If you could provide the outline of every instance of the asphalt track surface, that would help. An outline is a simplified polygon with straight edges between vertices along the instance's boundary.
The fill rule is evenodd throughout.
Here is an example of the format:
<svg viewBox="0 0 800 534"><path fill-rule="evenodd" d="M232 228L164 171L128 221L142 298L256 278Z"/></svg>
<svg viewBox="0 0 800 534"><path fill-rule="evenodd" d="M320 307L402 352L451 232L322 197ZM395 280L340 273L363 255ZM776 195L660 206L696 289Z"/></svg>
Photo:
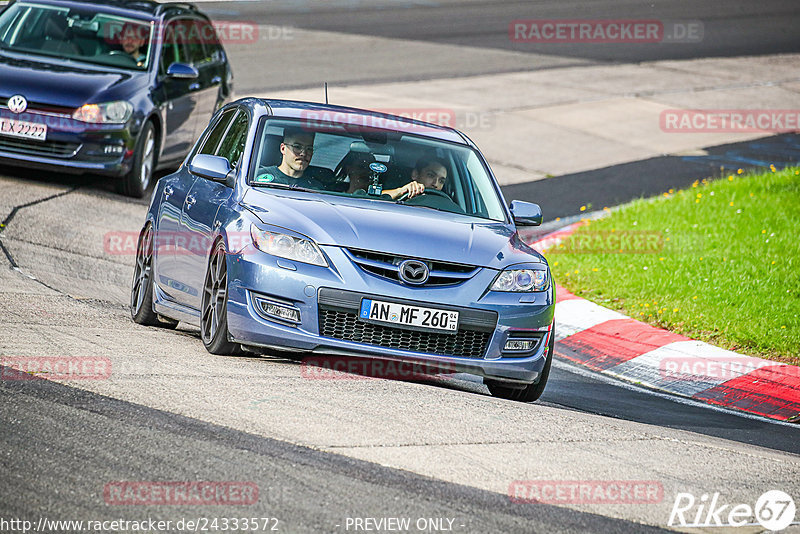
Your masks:
<svg viewBox="0 0 800 534"><path fill-rule="evenodd" d="M512 506L506 496L252 434L58 384L37 380L0 383L0 486L5 488L0 495L1 517L110 518L142 516L142 511L108 506L103 502L103 480L254 480L262 491L257 510L247 509L247 515L278 517L288 532L341 532L346 516L456 517L455 532L646 532L655 528L548 505ZM341 0L325 2L204 3L203 8L216 18L241 19L318 31L339 32L517 52L528 58L472 64L448 75L463 75L608 62L798 51L796 2L733 2L720 7L694 2L659 2L657 9L640 2L546 2L413 2ZM541 405L598 416L598 421L631 421L800 455L798 429L660 396L562 364L555 366ZM718 173L719 159L662 158L504 188L507 198L552 199L546 218L570 216L586 200L579 185L591 184L596 208L687 184L700 176ZM650 18L704 21L706 36L701 44L654 47L535 47L512 43L507 38L508 22L515 18ZM727 168L733 168L742 154L754 161L772 152L770 162L797 162L797 136L779 136L756 145L744 144L709 150L710 155L728 159ZM0 174L82 191L96 197L100 211L113 196L107 180L90 177L62 177L3 168ZM284 81L286 69L303 79L296 57L260 73L247 68L248 54L233 56L240 90L292 86ZM332 58L333 70L352 82L422 79L432 74L414 64L398 65L397 74L375 77L346 58ZM153 518L238 515L238 510L221 507L205 508L153 507L146 512ZM631 190L612 186L625 173L654 176ZM428 387L480 393L472 382L455 380ZM72 214L53 212L62 225ZM9 247L7 260L15 262L14 247Z"/></svg>
<svg viewBox="0 0 800 534"><path fill-rule="evenodd" d="M101 480L140 480L143 472L151 480L249 480L259 487L259 502L246 510L247 517L277 517L280 532L346 532L346 517L451 518L453 532L524 532L534 527L539 532L657 532L661 529L538 503L516 505L503 495L447 483L366 462L272 440L40 380L0 384L0 427L15 430L1 434L3 469L0 473L0 484L16 491L4 493L1 504L3 517L30 517L32 509L51 519L88 518L103 520L142 518L143 513L123 506L105 506ZM200 517L242 517L241 507L199 506L148 506L147 517L161 520ZM68 499L58 498L66 492Z"/></svg>
<svg viewBox="0 0 800 534"><path fill-rule="evenodd" d="M800 51L800 38L796 31L800 21L800 12L794 0L699 2L692 0L663 0L654 2L601 0L597 1L409 0L274 0L265 2L211 2L203 4L203 9L215 18L222 20L248 21L275 26L449 45L454 48L440 51L446 58L434 73L414 57L394 58L393 71L385 72L359 56L359 51L331 59L331 69L322 77L330 82L357 83L472 75L604 63L632 63L655 60L787 53ZM654 20L664 23L701 22L703 31L700 41L649 43L519 43L509 38L509 24L518 19L527 20L589 19L594 20ZM238 70L237 87L243 91L268 89L272 87L303 87L320 81L310 73L295 72L302 63L302 51L272 55L246 55L250 68ZM487 55L464 62L458 47L478 48L514 54ZM352 58L358 58L358 65L351 64Z"/></svg>

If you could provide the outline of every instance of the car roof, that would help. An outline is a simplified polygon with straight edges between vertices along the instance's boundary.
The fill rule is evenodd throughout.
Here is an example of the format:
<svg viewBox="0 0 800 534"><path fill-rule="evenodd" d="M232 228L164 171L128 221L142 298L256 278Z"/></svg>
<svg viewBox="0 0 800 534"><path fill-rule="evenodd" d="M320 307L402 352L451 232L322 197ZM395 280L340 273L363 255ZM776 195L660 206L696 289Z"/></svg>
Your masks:
<svg viewBox="0 0 800 534"><path fill-rule="evenodd" d="M104 13L113 13L119 15L125 15L139 18L156 19L164 15L172 14L176 11L183 14L201 14L194 4L182 2L158 2L150 0L95 0L91 1L85 0L24 0L33 3L62 6L72 8L92 8Z"/></svg>
<svg viewBox="0 0 800 534"><path fill-rule="evenodd" d="M298 119L303 119L316 122L332 122L358 126L365 126L380 129L384 128L395 131L423 136L465 145L470 144L465 136L453 128L397 115L350 107L319 103L301 101L274 99L252 98L247 100L266 106L271 110L271 115L276 117ZM441 112L454 117L454 111L441 109ZM414 111L409 108L409 114Z"/></svg>

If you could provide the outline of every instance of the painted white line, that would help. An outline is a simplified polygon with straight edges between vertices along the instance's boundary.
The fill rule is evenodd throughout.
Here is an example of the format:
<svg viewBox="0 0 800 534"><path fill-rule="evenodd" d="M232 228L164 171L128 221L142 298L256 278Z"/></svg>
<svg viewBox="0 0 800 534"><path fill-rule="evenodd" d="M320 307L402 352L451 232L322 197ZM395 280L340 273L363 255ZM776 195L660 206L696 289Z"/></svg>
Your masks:
<svg viewBox="0 0 800 534"><path fill-rule="evenodd" d="M692 340L670 343L607 370L610 373L634 381L639 381L657 388L688 396L713 388L727 381L749 373L756 369L777 363L746 356L699 341Z"/></svg>
<svg viewBox="0 0 800 534"><path fill-rule="evenodd" d="M567 300L556 304L555 318L557 331L555 340L559 340L610 320L619 319L628 319L628 317L620 313L601 306L581 298Z"/></svg>
<svg viewBox="0 0 800 534"><path fill-rule="evenodd" d="M555 358L552 365L560 369L583 377L590 378L625 389L642 393L673 401L677 403L711 410L748 419L756 420L797 429L800 425L773 419L741 411L737 411L687 398L666 392L659 391L625 381L623 377L616 378L603 373L592 371L580 366Z"/></svg>

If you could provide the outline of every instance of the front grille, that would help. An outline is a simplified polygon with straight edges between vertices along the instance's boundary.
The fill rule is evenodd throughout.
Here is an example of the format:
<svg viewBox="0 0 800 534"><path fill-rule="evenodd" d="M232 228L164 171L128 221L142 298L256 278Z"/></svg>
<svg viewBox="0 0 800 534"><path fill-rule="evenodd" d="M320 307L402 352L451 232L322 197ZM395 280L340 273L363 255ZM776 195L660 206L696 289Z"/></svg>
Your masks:
<svg viewBox="0 0 800 534"><path fill-rule="evenodd" d="M6 137L0 137L0 151L12 152L19 154L63 158L68 158L74 155L80 147L80 143L75 143L56 141L44 141L44 142Z"/></svg>
<svg viewBox="0 0 800 534"><path fill-rule="evenodd" d="M24 113L39 113L62 116L67 117L71 117L76 108L74 108L49 104L42 104L28 101L27 107ZM0 107L3 107L7 109L7 105L9 98L4 97L0 97Z"/></svg>
<svg viewBox="0 0 800 534"><path fill-rule="evenodd" d="M326 288L319 290L319 330L321 336L376 346L423 353L470 358L483 358L497 323L497 312L407 301ZM438 333L413 330L364 322L358 319L358 312L362 298L377 298L381 300L439 308L459 310L459 329L454 333Z"/></svg>
<svg viewBox="0 0 800 534"><path fill-rule="evenodd" d="M473 358L483 358L492 333L461 329L455 334L442 334L402 329L359 321L357 313L320 309L320 332L322 336L377 346L432 354Z"/></svg>
<svg viewBox="0 0 800 534"><path fill-rule="evenodd" d="M347 256L363 270L377 276L397 282L401 282L398 275L398 266L402 261L413 258L378 252L355 249L345 249ZM459 284L472 277L478 270L477 266L421 259L428 267L430 275L424 286L442 286Z"/></svg>

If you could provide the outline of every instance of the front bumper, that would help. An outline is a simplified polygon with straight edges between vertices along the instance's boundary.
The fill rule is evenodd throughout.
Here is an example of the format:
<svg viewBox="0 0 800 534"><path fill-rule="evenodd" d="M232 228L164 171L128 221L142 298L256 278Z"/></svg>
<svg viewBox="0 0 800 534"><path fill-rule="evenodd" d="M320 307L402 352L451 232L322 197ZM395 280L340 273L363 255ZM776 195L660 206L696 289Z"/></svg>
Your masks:
<svg viewBox="0 0 800 534"><path fill-rule="evenodd" d="M322 246L323 251L332 267L320 267L277 258L248 247L241 253L228 255L228 327L234 341L247 345L300 350L326 354L358 355L412 363L423 362L430 365L509 382L531 383L536 381L544 366L554 310L553 287L542 293L503 293L486 291L498 272L490 269L480 269L471 279L454 286L424 288L405 286L366 272L353 263L339 247ZM420 335L405 329L386 326L375 328L358 321L356 311L362 297L410 303L428 307L460 310L459 332L454 334ZM257 310L257 300L262 298L297 309L300 313L300 324L267 318ZM534 349L526 353L503 352L503 347L510 336L528 336L540 339Z"/></svg>
<svg viewBox="0 0 800 534"><path fill-rule="evenodd" d="M91 125L74 120L69 116L46 115L32 112L13 115L3 108L0 112L5 117L30 122L45 124L47 128L46 141L37 141L4 135L0 135L0 163L13 166L63 172L71 174L90 173L118 176L126 174L131 168L136 138L129 125Z"/></svg>

